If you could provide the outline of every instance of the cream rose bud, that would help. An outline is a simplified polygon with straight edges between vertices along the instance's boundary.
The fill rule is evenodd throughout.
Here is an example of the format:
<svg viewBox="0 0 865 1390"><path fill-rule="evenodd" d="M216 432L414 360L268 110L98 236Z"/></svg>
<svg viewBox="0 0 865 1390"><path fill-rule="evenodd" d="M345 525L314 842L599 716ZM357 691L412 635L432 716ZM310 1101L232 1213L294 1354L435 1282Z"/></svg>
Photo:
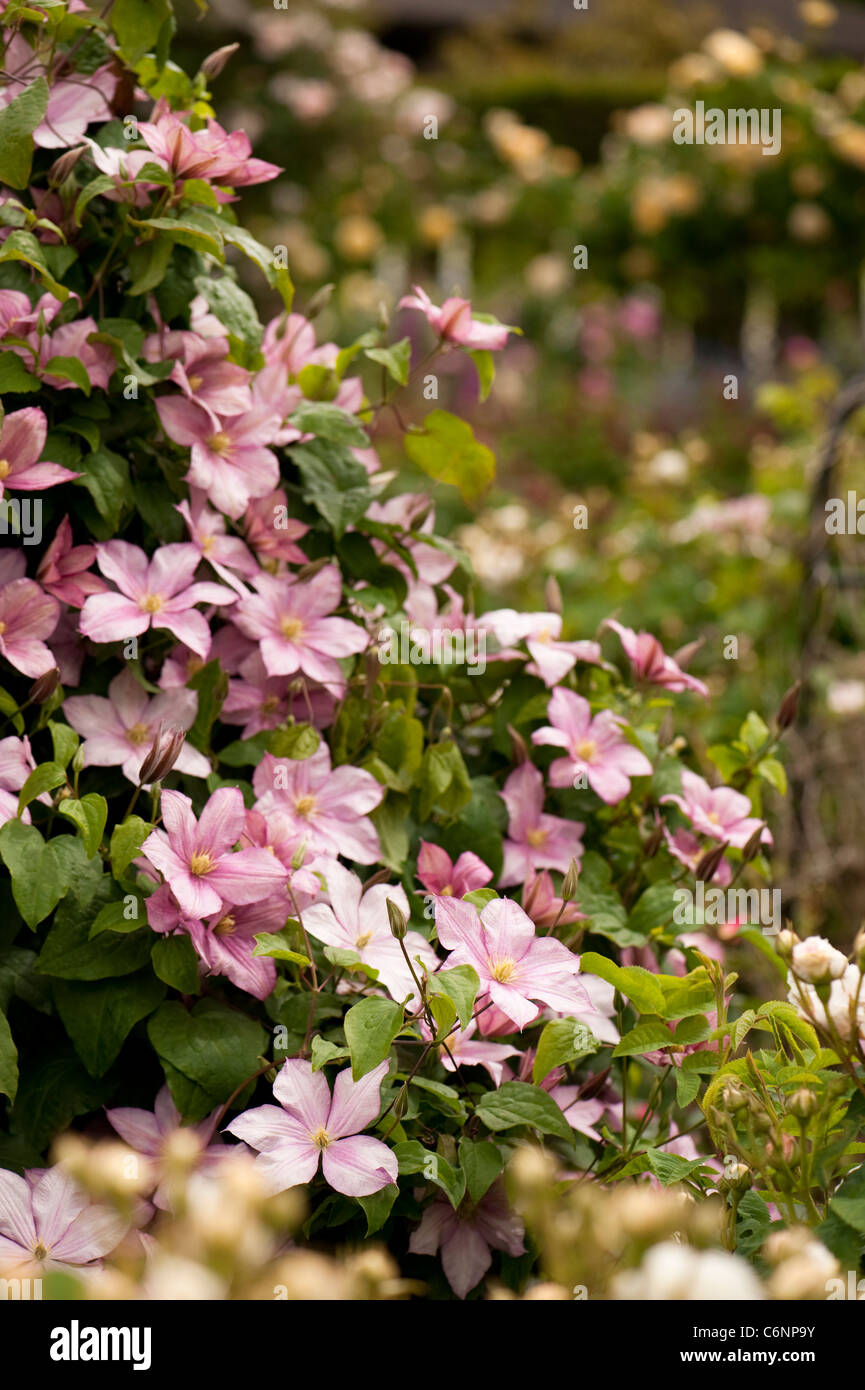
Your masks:
<svg viewBox="0 0 865 1390"><path fill-rule="evenodd" d="M794 974L800 979L816 984L840 978L848 966L848 959L824 938L814 936L798 943L792 951L791 966Z"/></svg>

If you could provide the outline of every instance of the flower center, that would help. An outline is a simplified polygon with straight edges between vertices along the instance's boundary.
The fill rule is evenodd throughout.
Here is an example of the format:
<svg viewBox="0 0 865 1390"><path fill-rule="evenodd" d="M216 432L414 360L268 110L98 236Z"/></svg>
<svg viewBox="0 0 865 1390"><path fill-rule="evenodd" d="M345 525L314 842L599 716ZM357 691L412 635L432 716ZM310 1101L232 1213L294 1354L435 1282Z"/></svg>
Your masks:
<svg viewBox="0 0 865 1390"><path fill-rule="evenodd" d="M295 802L295 810L298 815L305 818L310 816L316 805L315 797L309 794L298 796Z"/></svg>
<svg viewBox="0 0 865 1390"><path fill-rule="evenodd" d="M532 828L527 831L526 838L529 844L534 847L542 846L546 841L548 833L545 829L539 828Z"/></svg>
<svg viewBox="0 0 865 1390"><path fill-rule="evenodd" d="M711 811L713 812L709 812L707 818L711 823L716 825L720 823L720 818L717 812Z"/></svg>
<svg viewBox="0 0 865 1390"><path fill-rule="evenodd" d="M333 1141L324 1127L320 1127L315 1131L310 1133L310 1137L314 1145L323 1151Z"/></svg>
<svg viewBox="0 0 865 1390"><path fill-rule="evenodd" d="M291 640L297 637L303 629L303 624L299 618L285 617L280 620L280 631L285 638Z"/></svg>
<svg viewBox="0 0 865 1390"><path fill-rule="evenodd" d="M208 852L204 851L198 851L191 856L189 863L190 872L195 876L204 876L211 872L215 867L215 862Z"/></svg>
<svg viewBox="0 0 865 1390"><path fill-rule="evenodd" d="M507 958L496 962L492 970L492 975L495 980L500 983L507 983L512 979L516 971L516 964L514 960Z"/></svg>
<svg viewBox="0 0 865 1390"><path fill-rule="evenodd" d="M441 896L453 896L454 892L453 885L447 884L441 891Z"/></svg>
<svg viewBox="0 0 865 1390"><path fill-rule="evenodd" d="M220 455L225 453L231 444L230 436L223 431L219 431L207 439L207 446L213 452Z"/></svg>
<svg viewBox="0 0 865 1390"><path fill-rule="evenodd" d="M260 708L262 713L267 714L273 713L279 708L280 700L278 696L274 695L269 695L263 700Z"/></svg>
<svg viewBox="0 0 865 1390"><path fill-rule="evenodd" d="M161 596L154 594L148 593L141 598L139 606L145 612L152 613L156 613L160 611L164 605L164 601Z"/></svg>
<svg viewBox="0 0 865 1390"><path fill-rule="evenodd" d="M544 628L534 636L534 640L543 643L550 643L552 639L550 629L548 628Z"/></svg>
<svg viewBox="0 0 865 1390"><path fill-rule="evenodd" d="M7 624L4 621L0 620L0 637L4 634L7 628Z"/></svg>
<svg viewBox="0 0 865 1390"><path fill-rule="evenodd" d="M596 743L591 740L583 740L576 746L576 754L579 759L586 762L591 761L596 751Z"/></svg>
<svg viewBox="0 0 865 1390"><path fill-rule="evenodd" d="M366 932L356 939L355 945L358 950L361 950L368 944L372 937L372 932Z"/></svg>
<svg viewBox="0 0 865 1390"><path fill-rule="evenodd" d="M0 480L5 479L11 471L11 464L8 459L2 458L0 461Z"/></svg>
<svg viewBox="0 0 865 1390"><path fill-rule="evenodd" d="M49 1252L48 1248L40 1240L36 1245L33 1252L34 1258L41 1261L46 1259Z"/></svg>
<svg viewBox="0 0 865 1390"><path fill-rule="evenodd" d="M207 553L212 550L215 544L215 537L212 535L208 535L202 539L200 543L202 552Z"/></svg>
<svg viewBox="0 0 865 1390"><path fill-rule="evenodd" d="M203 383L203 377L199 375L193 375L188 378L188 383L191 391L195 392L200 388Z"/></svg>
<svg viewBox="0 0 865 1390"><path fill-rule="evenodd" d="M150 740L151 736L149 726L139 721L128 729L126 735L128 741L134 745L141 745Z"/></svg>
<svg viewBox="0 0 865 1390"><path fill-rule="evenodd" d="M214 934L218 936L223 936L232 935L235 930L235 919L231 914L227 914L213 928Z"/></svg>

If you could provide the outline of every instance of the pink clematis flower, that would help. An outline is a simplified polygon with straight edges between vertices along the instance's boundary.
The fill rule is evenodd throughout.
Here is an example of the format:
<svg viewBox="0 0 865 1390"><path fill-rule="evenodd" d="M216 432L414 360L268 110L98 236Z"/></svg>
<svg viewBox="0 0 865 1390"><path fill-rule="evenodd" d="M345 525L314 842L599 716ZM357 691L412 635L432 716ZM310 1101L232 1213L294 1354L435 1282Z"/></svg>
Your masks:
<svg viewBox="0 0 865 1390"><path fill-rule="evenodd" d="M202 921L184 914L166 883L148 897L146 907L148 922L153 930L163 934L187 933L207 975L222 975L253 997L262 1000L272 994L277 977L274 959L255 955L256 933L272 933L280 931L294 910L286 894L275 895L244 906L225 906Z"/></svg>
<svg viewBox="0 0 865 1390"><path fill-rule="evenodd" d="M542 868L550 868L566 874L572 858L579 859L584 851L580 837L586 825L543 813L544 791L543 775L531 763L525 762L512 772L505 783L501 794L509 813L508 837L504 843L504 862L499 884L505 886L523 883Z"/></svg>
<svg viewBox="0 0 865 1390"><path fill-rule="evenodd" d="M149 561L143 550L125 541L113 540L97 546L97 562L103 575L115 584L120 592L101 593L87 597L80 618L80 633L97 642L123 641L142 634L151 627L169 630L202 658L208 657L211 639L209 626L204 616L193 609L200 602L222 605L235 603L238 595L231 589L209 582L192 583L200 558L197 549L185 543L168 544L160 548Z"/></svg>
<svg viewBox="0 0 865 1390"><path fill-rule="evenodd" d="M378 883L364 893L360 879L334 860L325 870L328 903L316 901L302 913L302 922L309 934L326 945L355 952L362 963L378 971L379 981L397 1001L417 995L417 988L398 942L391 933L386 901L390 899L409 917L410 908L403 887ZM431 946L419 932L407 931L403 944L412 962L419 956L431 974L440 963Z"/></svg>
<svg viewBox="0 0 865 1390"><path fill-rule="evenodd" d="M193 817L191 799L178 791L164 791L160 800L165 830L154 830L142 844L142 853L164 877L182 910L188 916L199 919L222 911L224 905L241 906L257 902L275 893L286 881L286 871L275 857L260 849L231 850L244 829L245 811L241 792L235 788L220 788L212 794L198 822Z"/></svg>
<svg viewBox="0 0 865 1390"><path fill-rule="evenodd" d="M290 688L292 683L288 677L268 677L259 653L254 653L243 665L245 679L230 679L228 693L221 712L222 722L233 724L243 724L242 738L248 738L261 731L275 729L290 717L299 721L308 720L317 728L325 728L332 722L336 703L334 697L320 687L295 693Z"/></svg>
<svg viewBox="0 0 865 1390"><path fill-rule="evenodd" d="M341 854L359 864L373 864L381 856L378 835L368 815L383 799L384 790L372 775L362 769L344 765L331 771L329 748L322 743L312 756L304 760L278 759L269 754L260 762L253 776L253 784L256 795L255 809L282 827L286 836L293 836L296 845L306 844L308 853L336 858Z"/></svg>
<svg viewBox="0 0 865 1390"><path fill-rule="evenodd" d="M355 1083L348 1068L336 1075L332 1097L323 1071L313 1072L310 1062L288 1058L275 1081L273 1091L279 1106L266 1105L246 1111L227 1126L228 1131L260 1152L255 1162L269 1191L274 1194L314 1179L320 1159L325 1180L337 1191L353 1197L367 1196L396 1181L398 1173L397 1157L382 1141L360 1133L377 1119L381 1107L380 1088L390 1064L385 1060Z"/></svg>
<svg viewBox="0 0 865 1390"><path fill-rule="evenodd" d="M101 1267L101 1259L120 1243L130 1226L129 1219L106 1207L95 1205L60 1167L31 1170L22 1177L8 1170L0 1170L0 1273L5 1277L37 1277L54 1271L78 1274Z"/></svg>
<svg viewBox="0 0 865 1390"><path fill-rule="evenodd" d="M300 671L338 696L344 688L344 677L336 658L350 656L365 649L369 638L362 627L346 619L329 616L342 600L342 579L337 565L327 565L308 581L299 582L290 576L273 576L262 572L254 582L258 592L240 602L232 616L236 625L245 636L260 643L261 658L269 675L292 675Z"/></svg>
<svg viewBox="0 0 865 1390"><path fill-rule="evenodd" d="M558 684L579 661L603 666L599 642L588 640L561 642L562 616L553 612L523 614L511 609L503 609L484 613L478 621L490 628L498 641L505 649L520 641L524 641L532 659L525 668L527 673L538 676L549 689Z"/></svg>
<svg viewBox="0 0 865 1390"><path fill-rule="evenodd" d="M403 297L397 307L414 309L423 313L430 325L441 339L474 350L497 350L503 348L512 329L499 323L486 323L472 317L470 301L455 297L448 298L441 307L435 306L422 288L415 285L413 295Z"/></svg>
<svg viewBox="0 0 865 1390"><path fill-rule="evenodd" d="M705 853L704 848L697 836L680 827L672 834L665 824L662 831L670 854L694 873ZM732 880L732 869L726 859L722 858L710 880L715 886L726 887Z"/></svg>
<svg viewBox="0 0 865 1390"><path fill-rule="evenodd" d="M118 78L107 64L89 75L74 72L50 83L46 114L33 132L33 141L38 148L67 149L79 143L88 125L97 121L104 122L110 119ZM0 91L0 110L4 109L23 89L44 74L42 64L37 61L33 50L22 34L14 33L6 39L4 61L7 83Z"/></svg>
<svg viewBox="0 0 865 1390"><path fill-rule="evenodd" d="M751 804L748 797L728 787L711 788L703 778L687 769L682 770L682 794L668 794L660 798L662 802L675 804L691 822L697 832L741 849L748 843L754 833L762 828L761 841L768 844L772 843L771 833L762 821L751 814Z"/></svg>
<svg viewBox="0 0 865 1390"><path fill-rule="evenodd" d="M448 967L469 963L480 976L480 992L489 994L493 1002L519 1030L538 1016L538 1001L558 1011L573 1013L575 1009L591 1007L591 1002L581 984L574 978L580 970L579 959L552 937L536 938L533 921L510 899L492 899L479 914L471 904L459 899L440 898L436 905L436 929L440 943L449 951Z"/></svg>
<svg viewBox="0 0 865 1390"><path fill-rule="evenodd" d="M523 1223L508 1206L503 1179L497 1179L475 1207L466 1198L458 1211L454 1210L448 1198L439 1193L425 1211L419 1227L412 1234L409 1244L410 1253L433 1256L440 1250L443 1271L453 1292L462 1300L481 1281L491 1264L491 1249L501 1250L515 1258L525 1252Z"/></svg>
<svg viewBox="0 0 865 1390"><path fill-rule="evenodd" d="M156 400L156 407L164 430L172 442L191 449L189 470L185 476L186 482L206 493L217 509L235 521L242 516L251 498L270 494L279 483L279 465L277 457L267 445L272 442L279 425L279 417L266 407L258 406L237 416L215 418L211 411L182 395L167 395Z"/></svg>
<svg viewBox="0 0 865 1390"><path fill-rule="evenodd" d="M587 920L586 915L579 910L574 902L567 902L555 895L551 875L545 870L538 874L527 878L522 893L522 907L538 928L552 928L555 924L567 925L575 921Z"/></svg>
<svg viewBox="0 0 865 1390"><path fill-rule="evenodd" d="M656 638L647 632L637 633L612 619L607 619L604 625L617 633L630 663L634 676L638 679L677 692L691 690L708 698L709 691L706 685L680 668L673 657L667 655Z"/></svg>
<svg viewBox="0 0 865 1390"><path fill-rule="evenodd" d="M154 1162L158 1178L158 1185L152 1197L153 1204L161 1210L170 1210L170 1179L162 1172L165 1162L165 1150L178 1130L197 1138L201 1150L197 1165L203 1170L210 1168L232 1151L222 1143L210 1144L222 1107L218 1106L201 1122L191 1125L183 1125L168 1086L164 1085L156 1095L153 1112L133 1107L118 1107L105 1110L106 1117L115 1131L129 1147L143 1154Z"/></svg>
<svg viewBox="0 0 865 1390"><path fill-rule="evenodd" d="M278 490L251 501L242 520L247 541L266 568L273 568L273 561L282 561L292 564L305 564L308 556L294 543L308 532L309 526L288 515L287 496L283 490Z"/></svg>
<svg viewBox="0 0 865 1390"><path fill-rule="evenodd" d="M241 538L227 534L226 518L207 507L205 495L196 489L191 489L190 499L175 506L185 522L193 544L199 552L200 558L207 561L222 580L243 597L250 592L237 576L242 575L249 580L259 573L259 565Z"/></svg>
<svg viewBox="0 0 865 1390"><path fill-rule="evenodd" d="M550 724L532 733L532 742L537 745L550 745L566 749L568 755L551 763L548 776L550 785L556 787L572 786L577 777L584 775L589 786L607 804L614 805L630 793L630 777L652 775L652 765L646 756L622 736L623 721L609 710L602 710L593 720L588 701L568 689L557 688L549 700L548 710Z"/></svg>
<svg viewBox="0 0 865 1390"><path fill-rule="evenodd" d="M60 614L60 606L55 598L43 592L39 585L27 578L16 578L0 589L0 653L20 672L34 678L52 669L56 664L55 657L43 640L52 634Z"/></svg>
<svg viewBox="0 0 865 1390"><path fill-rule="evenodd" d="M492 870L472 851L464 851L454 863L442 848L432 843L421 840L417 864L417 877L430 895L462 898L467 893L486 886L493 876Z"/></svg>
<svg viewBox="0 0 865 1390"><path fill-rule="evenodd" d="M84 766L120 766L127 779L137 786L141 766L154 741L160 725L176 727L185 731L191 727L196 717L198 701L195 691L180 689L162 693L151 699L129 669L125 669L109 683L107 698L94 695L69 697L64 703L63 710L69 723L85 740L82 746ZM201 778L207 777L212 770L209 759L185 742L173 765L177 771Z"/></svg>
<svg viewBox="0 0 865 1390"><path fill-rule="evenodd" d="M90 572L90 567L96 559L96 547L90 544L74 545L71 525L67 515L60 523L54 538L43 555L37 571L37 580L45 590L59 600L80 609L89 595L108 591L108 585L100 576Z"/></svg>
<svg viewBox="0 0 865 1390"><path fill-rule="evenodd" d="M36 767L28 739L9 736L0 740L0 825L17 816L18 800L18 793L29 775ZM31 823L29 808L25 808L22 814L23 821L27 824ZM40 799L50 802L50 798L46 793Z"/></svg>
<svg viewBox="0 0 865 1390"><path fill-rule="evenodd" d="M505 1044L489 1042L482 1037L476 1038L478 1023L472 1018L466 1028L450 1033L446 1039L447 1049L442 1045L438 1046L439 1060L446 1071L453 1072L459 1067L478 1065L485 1069L496 1087L501 1085L509 1070L506 1064L508 1058L519 1054L518 1049ZM418 1024L422 1036L428 1041L432 1041L432 1034L427 1023L421 1019Z"/></svg>
<svg viewBox="0 0 865 1390"><path fill-rule="evenodd" d="M46 441L47 423L44 411L35 407L28 407L5 416L0 427L0 498L5 489L24 490L47 489L76 478L79 474L52 462L38 462Z"/></svg>
<svg viewBox="0 0 865 1390"><path fill-rule="evenodd" d="M246 186L271 180L283 172L280 167L252 157L249 139L243 131L226 132L217 121L209 118L204 129L193 132L184 122L181 113L172 112L163 98L154 107L151 121L140 123L139 133L150 149L179 180L204 179L235 187Z"/></svg>

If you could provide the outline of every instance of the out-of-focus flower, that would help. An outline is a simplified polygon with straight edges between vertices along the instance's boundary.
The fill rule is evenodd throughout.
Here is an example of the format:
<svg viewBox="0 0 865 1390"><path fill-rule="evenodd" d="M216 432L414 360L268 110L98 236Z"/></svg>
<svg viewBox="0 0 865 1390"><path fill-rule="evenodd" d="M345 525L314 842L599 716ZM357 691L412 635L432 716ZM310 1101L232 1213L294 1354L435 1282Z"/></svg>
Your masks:
<svg viewBox="0 0 865 1390"><path fill-rule="evenodd" d="M118 1245L129 1228L129 1219L106 1207L91 1204L87 1196L58 1165L46 1170L32 1170L22 1177L8 1170L0 1170L0 1273L7 1277L33 1277L56 1271L77 1274L102 1267L100 1260Z"/></svg>
<svg viewBox="0 0 865 1390"><path fill-rule="evenodd" d="M509 1207L503 1181L498 1178L475 1207L467 1199L463 1208L455 1212L449 1199L439 1193L425 1211L420 1224L410 1238L409 1249L414 1254L433 1255L440 1251L443 1271L453 1291L462 1300L480 1281L491 1265L491 1249L502 1250L514 1258L525 1252L523 1222Z"/></svg>
<svg viewBox="0 0 865 1390"><path fill-rule="evenodd" d="M84 766L120 766L124 775L134 784L138 784L140 770L161 724L175 726L184 731L191 727L196 717L198 700L195 691L180 689L164 692L150 698L129 669L125 669L109 683L107 698L94 695L69 697L64 703L64 712L70 724L84 739L82 753ZM197 777L207 777L212 769L208 758L185 742L174 763L178 770Z"/></svg>
<svg viewBox="0 0 865 1390"><path fill-rule="evenodd" d="M470 301L458 298L448 298L441 307L435 306L421 287L414 286L414 295L402 297L398 307L415 309L424 314L431 326L441 339L471 349L499 350L506 345L508 334L513 330L506 325L486 323L472 317Z"/></svg>
<svg viewBox="0 0 865 1390"><path fill-rule="evenodd" d="M624 1272L614 1276L611 1287L614 1299L649 1301L762 1301L766 1296L763 1286L746 1261L738 1256L719 1250L698 1250L675 1241L664 1241L650 1248L638 1269Z"/></svg>

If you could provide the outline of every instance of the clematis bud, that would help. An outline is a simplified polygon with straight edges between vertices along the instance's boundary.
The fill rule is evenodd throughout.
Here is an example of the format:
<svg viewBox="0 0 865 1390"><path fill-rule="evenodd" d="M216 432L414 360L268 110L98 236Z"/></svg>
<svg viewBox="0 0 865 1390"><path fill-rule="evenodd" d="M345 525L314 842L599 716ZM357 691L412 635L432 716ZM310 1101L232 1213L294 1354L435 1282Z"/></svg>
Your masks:
<svg viewBox="0 0 865 1390"><path fill-rule="evenodd" d="M407 1110L408 1096L407 1088L404 1084L399 1091L393 1106L393 1111L394 1117L398 1120L402 1119Z"/></svg>
<svg viewBox="0 0 865 1390"><path fill-rule="evenodd" d="M378 884L385 882L390 878L390 870L386 868L382 868L365 880L362 886L362 895L366 894L367 891Z"/></svg>
<svg viewBox="0 0 865 1390"><path fill-rule="evenodd" d="M71 174L80 158L88 149L87 145L82 145L65 152L53 163L48 172L47 178L50 186L55 187L61 186Z"/></svg>
<svg viewBox="0 0 865 1390"><path fill-rule="evenodd" d="M724 842L706 852L699 861L694 871L696 880L708 882L713 878L722 860L728 844Z"/></svg>
<svg viewBox="0 0 865 1390"><path fill-rule="evenodd" d="M865 967L865 924L863 924L856 936L854 943L853 950L855 962L860 970L860 973Z"/></svg>
<svg viewBox="0 0 865 1390"><path fill-rule="evenodd" d="M320 572L323 568L331 563L331 559L327 556L323 556L305 565L297 572L296 577L297 582L304 582Z"/></svg>
<svg viewBox="0 0 865 1390"><path fill-rule="evenodd" d="M792 725L796 716L801 686L801 681L797 680L782 698L776 718L776 726L779 732L782 732Z"/></svg>
<svg viewBox="0 0 865 1390"><path fill-rule="evenodd" d="M562 900L566 902L574 900L578 890L579 868L576 859L572 857L563 881L562 890Z"/></svg>
<svg viewBox="0 0 865 1390"><path fill-rule="evenodd" d="M754 832L747 842L743 849L742 854L744 863L750 862L757 854L760 850L764 831L761 825Z"/></svg>
<svg viewBox="0 0 865 1390"><path fill-rule="evenodd" d="M401 941L405 938L407 930L407 920L404 913L394 901L388 898L386 900L389 923L391 932L394 938Z"/></svg>
<svg viewBox="0 0 865 1390"><path fill-rule="evenodd" d="M312 322L327 306L332 296L335 286L332 282L323 286L314 294L307 307L305 315L308 322Z"/></svg>
<svg viewBox="0 0 865 1390"><path fill-rule="evenodd" d="M528 751L526 743L524 739L512 725L508 724L507 729L510 738L514 761L517 766L522 765L528 761Z"/></svg>
<svg viewBox="0 0 865 1390"><path fill-rule="evenodd" d="M138 786L161 781L173 767L181 751L185 737L184 731L176 726L164 731L160 722L152 745L142 763L139 773Z"/></svg>
<svg viewBox="0 0 865 1390"><path fill-rule="evenodd" d="M560 586L554 575L549 575L546 581L545 588L545 599L547 610L561 615L563 612L563 601Z"/></svg>
<svg viewBox="0 0 865 1390"><path fill-rule="evenodd" d="M56 666L36 678L31 687L28 696L28 703L41 704L48 700L58 687L60 683L60 672Z"/></svg>
<svg viewBox="0 0 865 1390"><path fill-rule="evenodd" d="M748 1106L748 1095L742 1088L730 1082L723 1087L720 1098L721 1102L726 1110L731 1113L736 1113Z"/></svg>
<svg viewBox="0 0 865 1390"><path fill-rule="evenodd" d="M654 829L648 839L644 844L643 850L645 858L652 858L657 852L663 840L663 826L659 823Z"/></svg>
<svg viewBox="0 0 865 1390"><path fill-rule="evenodd" d="M237 52L240 45L236 42L219 48L207 56L203 62L200 70L203 76L210 81L218 77L231 57Z"/></svg>

